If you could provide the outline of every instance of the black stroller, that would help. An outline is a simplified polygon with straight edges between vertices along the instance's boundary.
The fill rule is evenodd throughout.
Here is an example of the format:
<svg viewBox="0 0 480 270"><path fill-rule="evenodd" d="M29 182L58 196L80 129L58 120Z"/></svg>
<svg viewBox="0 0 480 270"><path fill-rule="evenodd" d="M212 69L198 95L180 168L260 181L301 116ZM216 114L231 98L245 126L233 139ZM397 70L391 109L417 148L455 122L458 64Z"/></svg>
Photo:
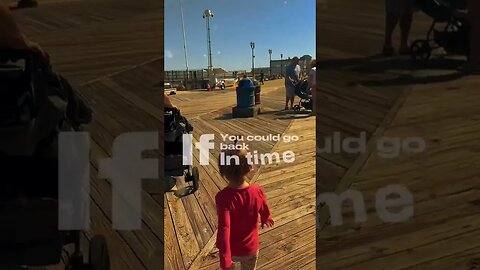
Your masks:
<svg viewBox="0 0 480 270"><path fill-rule="evenodd" d="M293 108L295 112L299 112L303 110L307 110L312 111L313 107L312 100L312 94L307 80L303 80L295 85L295 93L300 99L299 104L295 105L294 106Z"/></svg>
<svg viewBox="0 0 480 270"><path fill-rule="evenodd" d="M80 104L60 76L54 76L47 64L41 64L40 57L33 53L26 51L0 50L0 170L1 174L0 189L0 269L16 269L26 267L57 265L63 261L66 270L110 270L110 262L105 237L97 235L90 239L88 262L85 264L80 245L81 231L59 231L59 168L58 151L51 151L57 147L58 132L62 130L79 130L82 124L87 124L91 119L91 111L87 110L84 103ZM74 246L73 253L69 254L66 248L69 244ZM62 102L52 101L65 101L66 107L59 106ZM81 110L83 117L74 117ZM65 118L59 117L65 114ZM56 77L57 81L51 80Z"/></svg>
<svg viewBox="0 0 480 270"><path fill-rule="evenodd" d="M414 41L411 46L411 56L414 61L425 61L429 60L434 49L443 48L448 54L461 55L468 55L469 51L469 35L470 27L467 21L455 17L454 12L459 9L466 9L466 1L462 0L451 1L443 0L416 0L417 7L427 15L433 19L432 25L427 33L427 38ZM444 25L442 27L438 27L439 23Z"/></svg>
<svg viewBox="0 0 480 270"><path fill-rule="evenodd" d="M177 182L176 177L184 176L185 182L190 183L187 187L174 191L175 196L180 197L191 195L197 191L199 187L199 173L198 168L188 165L184 165L183 160L183 134L189 134L193 131L193 127L189 123L185 117L183 117L178 109L165 108L164 121L165 137L164 141L165 143L165 167L166 187L166 191L170 193Z"/></svg>

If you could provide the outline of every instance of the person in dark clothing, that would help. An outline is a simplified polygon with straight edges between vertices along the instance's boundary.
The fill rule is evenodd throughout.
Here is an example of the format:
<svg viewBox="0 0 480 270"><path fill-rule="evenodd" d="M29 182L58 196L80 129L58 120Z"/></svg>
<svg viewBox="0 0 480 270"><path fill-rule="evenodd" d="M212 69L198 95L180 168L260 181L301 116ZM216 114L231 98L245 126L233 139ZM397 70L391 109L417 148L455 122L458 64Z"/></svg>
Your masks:
<svg viewBox="0 0 480 270"><path fill-rule="evenodd" d="M299 65L299 58L297 57L293 57L290 64L286 67L285 78L286 100L285 106L285 110L289 110L288 104L290 101L290 109L292 109L296 94L295 93L295 85L299 83L301 79L300 77L301 73L301 68Z"/></svg>
<svg viewBox="0 0 480 270"><path fill-rule="evenodd" d="M382 54L385 56L390 56L394 55L395 51L393 45L393 33L395 29L398 24L400 25L401 33L401 42L399 52L401 54L409 54L410 52L409 45L408 41L412 24L413 19L414 7L414 0L385 0L386 8L386 16L385 37L385 41Z"/></svg>
<svg viewBox="0 0 480 270"><path fill-rule="evenodd" d="M260 81L263 86L264 83L264 74L265 73L261 72Z"/></svg>
<svg viewBox="0 0 480 270"><path fill-rule="evenodd" d="M470 24L470 52L468 56L468 60L466 64L460 68L466 73L471 73L480 74L480 1L476 0L468 0L467 3L467 10L460 10L455 12L455 16L460 18L467 19Z"/></svg>

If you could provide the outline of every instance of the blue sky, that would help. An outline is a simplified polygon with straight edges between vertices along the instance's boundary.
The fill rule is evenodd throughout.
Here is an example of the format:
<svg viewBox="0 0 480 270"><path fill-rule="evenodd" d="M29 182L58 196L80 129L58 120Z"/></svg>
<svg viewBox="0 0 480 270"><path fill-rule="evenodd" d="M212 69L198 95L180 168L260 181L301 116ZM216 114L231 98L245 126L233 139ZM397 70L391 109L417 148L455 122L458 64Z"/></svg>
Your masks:
<svg viewBox="0 0 480 270"><path fill-rule="evenodd" d="M255 42L255 67L269 67L269 61L268 48L273 50L272 59L280 59L280 53L284 54L284 58L309 54L315 58L316 8L315 0L246 0L242 1L224 0L183 0L183 5L189 67L191 69L207 68L207 33L205 20L202 16L204 9L211 9L215 16L210 20L212 47L212 61L214 67L220 67L230 70L247 70L251 68L251 54L250 41ZM165 0L165 70L185 70L185 65L179 0Z"/></svg>

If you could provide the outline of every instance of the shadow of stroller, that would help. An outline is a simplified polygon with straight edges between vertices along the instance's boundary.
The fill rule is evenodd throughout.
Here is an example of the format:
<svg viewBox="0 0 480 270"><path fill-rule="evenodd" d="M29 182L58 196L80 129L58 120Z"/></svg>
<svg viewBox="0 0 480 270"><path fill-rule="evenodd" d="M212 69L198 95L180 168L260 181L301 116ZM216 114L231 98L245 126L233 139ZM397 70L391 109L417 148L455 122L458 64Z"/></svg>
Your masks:
<svg viewBox="0 0 480 270"><path fill-rule="evenodd" d="M264 115L286 115L290 114L290 111L282 110L274 110L270 111L265 111L261 113Z"/></svg>
<svg viewBox="0 0 480 270"><path fill-rule="evenodd" d="M275 115L282 116L284 117L277 117L273 119L277 120L291 120L308 118L314 116L313 111L308 110L302 111L295 111L290 110L286 111L280 111L273 114Z"/></svg>
<svg viewBox="0 0 480 270"><path fill-rule="evenodd" d="M283 117L275 118L275 120L290 120L303 119L308 118L313 116L313 113L309 112L308 114L298 115L292 115Z"/></svg>
<svg viewBox="0 0 480 270"><path fill-rule="evenodd" d="M404 67L408 63L404 59L386 58L379 55L372 55L372 56L356 58L332 59L318 62L317 67L321 70L341 70L363 72L371 72L375 70L385 70L385 67L388 65L398 66L399 64Z"/></svg>
<svg viewBox="0 0 480 270"><path fill-rule="evenodd" d="M305 111L295 112L292 110L266 110L268 111L263 111L258 115L266 115L285 116L283 117L277 117L273 119L278 120L287 120L296 119L307 118L311 116L312 116L312 112L307 110ZM228 113L217 116L214 120L230 120L234 119L231 113Z"/></svg>
<svg viewBox="0 0 480 270"><path fill-rule="evenodd" d="M377 78L370 80L364 80L347 83L351 86L356 85L372 86L375 87L396 86L418 84L422 84L437 83L459 79L464 76L461 72L454 71L437 75L418 76L413 73L421 70L430 71L434 71L457 70L464 62L463 60L441 57L433 59L427 62L418 63L413 61L407 57L393 57L387 58L377 55L364 58L357 58L333 60L324 61L319 63L320 70L339 71L347 71L355 73L368 74L385 74L391 76L398 76L395 78L390 78L383 80Z"/></svg>
<svg viewBox="0 0 480 270"><path fill-rule="evenodd" d="M396 78L378 81L373 80L361 81L356 83L365 86L376 87L397 86L408 85L431 84L440 83L450 81L457 80L465 76L460 72L456 72L452 73L444 74L432 76L420 76L406 75L402 75Z"/></svg>

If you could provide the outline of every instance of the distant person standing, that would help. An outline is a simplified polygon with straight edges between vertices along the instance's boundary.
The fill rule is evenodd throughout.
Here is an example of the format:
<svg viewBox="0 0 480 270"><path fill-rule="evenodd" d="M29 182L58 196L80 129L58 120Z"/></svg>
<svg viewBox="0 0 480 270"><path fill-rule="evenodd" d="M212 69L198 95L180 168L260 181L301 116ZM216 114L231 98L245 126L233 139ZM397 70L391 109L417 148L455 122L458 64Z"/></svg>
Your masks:
<svg viewBox="0 0 480 270"><path fill-rule="evenodd" d="M286 101L285 106L285 110L289 110L288 104L290 100L290 109L292 109L295 98L295 86L300 80L301 68L299 65L299 58L297 57L293 57L290 64L286 67L285 76Z"/></svg>
<svg viewBox="0 0 480 270"><path fill-rule="evenodd" d="M394 55L395 51L393 44L393 34L398 23L401 31L401 41L400 45L399 54L410 54L409 41L409 37L413 19L413 14L415 9L414 0L386 0L385 3L386 7L385 30L385 41L383 49L383 56L390 56Z"/></svg>
<svg viewBox="0 0 480 270"><path fill-rule="evenodd" d="M264 85L264 74L262 70L261 74L260 79L261 84Z"/></svg>

